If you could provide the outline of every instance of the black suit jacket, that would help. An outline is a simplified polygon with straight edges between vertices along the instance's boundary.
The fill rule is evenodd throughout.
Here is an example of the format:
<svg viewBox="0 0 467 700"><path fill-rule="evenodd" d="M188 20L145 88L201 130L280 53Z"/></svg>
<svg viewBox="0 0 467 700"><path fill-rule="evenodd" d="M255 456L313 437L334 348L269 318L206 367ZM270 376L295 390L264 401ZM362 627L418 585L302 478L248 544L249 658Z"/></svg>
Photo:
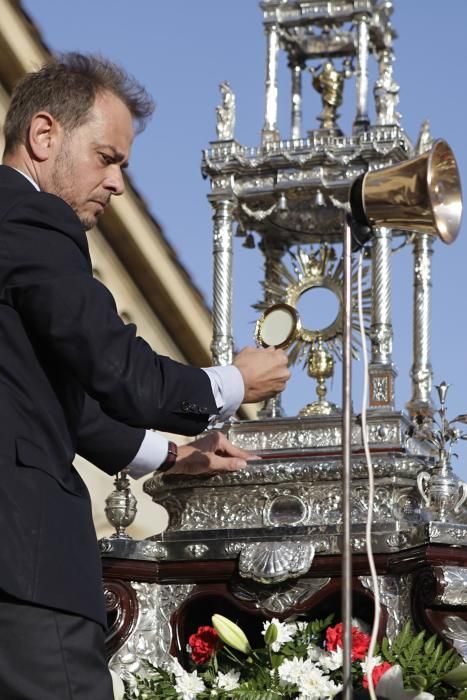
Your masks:
<svg viewBox="0 0 467 700"><path fill-rule="evenodd" d="M71 463L78 452L111 475L130 462L141 444L145 428L156 428L189 435L197 434L206 427L209 416L217 412L207 373L158 355L136 333L135 325L122 323L109 290L93 278L86 237L74 212L64 201L53 195L37 191L21 174L6 166L0 166L0 534L0 588L19 598L74 612L105 623L105 616L101 588L101 570L87 489Z"/></svg>

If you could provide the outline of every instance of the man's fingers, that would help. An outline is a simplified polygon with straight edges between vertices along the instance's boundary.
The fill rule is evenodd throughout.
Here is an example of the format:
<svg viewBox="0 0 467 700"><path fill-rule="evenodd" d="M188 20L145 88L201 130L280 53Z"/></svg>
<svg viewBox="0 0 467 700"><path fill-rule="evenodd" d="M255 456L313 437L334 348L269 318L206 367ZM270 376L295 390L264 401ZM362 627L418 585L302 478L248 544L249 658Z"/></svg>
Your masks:
<svg viewBox="0 0 467 700"><path fill-rule="evenodd" d="M236 448L225 439L226 444L235 454L224 455L217 452L221 438L214 439L213 435L210 447L203 445L203 450L193 446L193 444L182 446L179 451L179 456L174 466L167 471L167 475L184 474L193 476L211 474L218 472L231 471L236 471L247 467L247 460L253 456L239 448ZM203 441L203 437L199 442Z"/></svg>
<svg viewBox="0 0 467 700"><path fill-rule="evenodd" d="M222 456L214 453L211 455L209 455L209 462L208 471L215 471L219 472L224 471L235 471L243 469L248 465L246 459L235 457L228 457Z"/></svg>
<svg viewBox="0 0 467 700"><path fill-rule="evenodd" d="M260 348L248 348L241 351L236 357L233 363L242 375L244 386L244 402L249 403L260 401L284 390L286 383L290 377L290 372L288 368L288 359L286 353L282 350L271 348L264 349Z"/></svg>
<svg viewBox="0 0 467 700"><path fill-rule="evenodd" d="M254 455L232 444L226 437L223 433L217 433L217 446L216 450L222 451L226 456L237 457L243 460L248 460L254 458Z"/></svg>

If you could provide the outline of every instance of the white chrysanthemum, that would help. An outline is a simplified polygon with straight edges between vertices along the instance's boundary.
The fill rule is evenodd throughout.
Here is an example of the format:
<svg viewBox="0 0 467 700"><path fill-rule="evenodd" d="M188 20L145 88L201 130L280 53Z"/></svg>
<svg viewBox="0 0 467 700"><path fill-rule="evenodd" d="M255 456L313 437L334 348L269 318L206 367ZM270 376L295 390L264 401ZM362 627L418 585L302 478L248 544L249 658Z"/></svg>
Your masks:
<svg viewBox="0 0 467 700"><path fill-rule="evenodd" d="M344 686L336 684L332 681L328 681L326 687L320 687L308 689L302 689L298 697L298 700L333 700L342 690Z"/></svg>
<svg viewBox="0 0 467 700"><path fill-rule="evenodd" d="M342 688L331 680L328 676L324 675L320 669L315 666L310 662L304 664L301 676L298 684L300 693L299 700L331 700Z"/></svg>
<svg viewBox="0 0 467 700"><path fill-rule="evenodd" d="M239 687L240 672L230 670L226 673L218 672L217 681L217 685L218 687L228 691L233 690Z"/></svg>
<svg viewBox="0 0 467 700"><path fill-rule="evenodd" d="M296 621L293 623L289 623L296 627L297 630L301 631L305 630L308 624L308 622L306 621Z"/></svg>
<svg viewBox="0 0 467 700"><path fill-rule="evenodd" d="M196 700L197 694L203 692L205 689L205 685L202 679L198 677L197 671L196 670L191 673L184 672L184 675L177 676L176 679L175 689L180 696L182 700Z"/></svg>
<svg viewBox="0 0 467 700"><path fill-rule="evenodd" d="M275 625L277 632L277 636L276 640L272 643L271 647L274 652L278 652L281 646L286 643L292 641L292 637L296 630L295 625L288 623L281 623L278 619L274 618L270 621L263 622L263 629L262 634L265 635L271 624Z"/></svg>
<svg viewBox="0 0 467 700"><path fill-rule="evenodd" d="M316 645L312 643L308 645L307 650L307 658L314 662L317 662L323 655L323 649Z"/></svg>
<svg viewBox="0 0 467 700"><path fill-rule="evenodd" d="M283 625L285 633L293 637L299 632L304 630L308 623L301 621L293 621L295 622L284 623Z"/></svg>
<svg viewBox="0 0 467 700"><path fill-rule="evenodd" d="M317 662L323 670L329 672L333 671L342 667L343 663L343 655L342 648L338 647L336 650L329 652L323 652Z"/></svg>
<svg viewBox="0 0 467 700"><path fill-rule="evenodd" d="M293 659L284 659L284 660L277 670L282 683L286 683L299 684L304 667L304 660L293 656Z"/></svg>

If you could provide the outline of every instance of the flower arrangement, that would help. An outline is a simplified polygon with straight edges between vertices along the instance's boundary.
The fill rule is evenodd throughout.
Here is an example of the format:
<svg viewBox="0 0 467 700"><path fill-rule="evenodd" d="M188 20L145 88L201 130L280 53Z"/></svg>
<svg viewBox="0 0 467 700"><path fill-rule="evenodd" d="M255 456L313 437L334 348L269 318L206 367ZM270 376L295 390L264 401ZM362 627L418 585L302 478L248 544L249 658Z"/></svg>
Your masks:
<svg viewBox="0 0 467 700"><path fill-rule="evenodd" d="M338 697L342 689L342 623L332 625L332 615L324 620L281 622L274 618L263 625L264 647L253 649L241 628L226 617L216 614L212 618L212 626L202 626L188 638L192 670L185 670L173 656L162 668L147 663L147 676L135 676L126 685L125 698L143 700L277 700L330 700ZM386 700L467 700L467 666L453 649L447 649L435 635L427 639L425 633L413 634L409 621L392 643L385 637L370 661L367 655L371 637L355 625L352 629L352 675L355 698L367 698L368 675L371 671L378 698Z"/></svg>

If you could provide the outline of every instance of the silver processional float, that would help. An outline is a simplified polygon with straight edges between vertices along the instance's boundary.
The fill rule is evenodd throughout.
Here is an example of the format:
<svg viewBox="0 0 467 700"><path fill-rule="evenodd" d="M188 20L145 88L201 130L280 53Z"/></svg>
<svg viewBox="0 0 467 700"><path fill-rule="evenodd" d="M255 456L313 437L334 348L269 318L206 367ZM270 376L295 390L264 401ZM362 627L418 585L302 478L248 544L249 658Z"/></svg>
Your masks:
<svg viewBox="0 0 467 700"><path fill-rule="evenodd" d="M435 239L452 244L460 228L462 205L460 180L453 152L444 140L433 140L426 121L414 146L400 124L398 85L393 74L392 1L368 0L262 0L261 4L267 47L264 120L259 147L244 146L235 139L235 94L227 81L220 85L221 102L217 109L217 138L203 154L202 172L212 185L208 198L213 208L213 364L229 364L235 351L232 323L233 239L240 236L246 248L259 248L264 258L263 298L253 306L257 311L256 339L261 345L287 348L291 365L304 364L318 395L295 416L285 416L279 396L264 403L255 420L229 422L223 429L234 444L257 453L259 459L240 472L220 474L208 479L155 475L145 483L145 491L169 512L168 530L140 543L125 537L130 494L124 478L107 508L119 536L101 541L103 556L160 562L160 570L174 562L185 565L182 573L135 586L143 608L153 610L152 624L138 622L112 662L116 671L125 672L125 651L137 671L143 656L158 666L180 635L177 610L187 611L206 585L205 605L212 582L222 580L231 609L248 607L269 617L307 611L310 615L340 609L344 625L344 699L352 698L350 678L350 624L352 608L371 624L376 596L385 635L393 639L407 619L440 635L461 652L467 639L467 621L454 610L467 605L467 486L455 476L450 465L451 444L463 434L446 418L446 382L438 386L439 409L432 404L431 329L431 260ZM413 335L412 394L403 411L395 407L396 368L392 360L391 257L396 237L413 250ZM351 411L351 365L367 342L370 349L368 410L364 419ZM315 289L332 294L338 311L324 328L308 328L300 317L299 305L305 297L311 306ZM279 52L285 52L290 73L291 136L282 138L277 128ZM322 105L317 127L302 134L302 81L307 76ZM356 111L350 136L337 125L346 82L354 78ZM340 360L343 365L342 407L327 399L327 384ZM376 562L376 577L371 578L366 556L367 511L372 514L371 543ZM377 76L373 86L376 121L369 121L369 60L377 62ZM369 488L364 441L372 454L375 487ZM138 655L134 653L135 638L151 640ZM444 605L446 614L430 614Z"/></svg>

